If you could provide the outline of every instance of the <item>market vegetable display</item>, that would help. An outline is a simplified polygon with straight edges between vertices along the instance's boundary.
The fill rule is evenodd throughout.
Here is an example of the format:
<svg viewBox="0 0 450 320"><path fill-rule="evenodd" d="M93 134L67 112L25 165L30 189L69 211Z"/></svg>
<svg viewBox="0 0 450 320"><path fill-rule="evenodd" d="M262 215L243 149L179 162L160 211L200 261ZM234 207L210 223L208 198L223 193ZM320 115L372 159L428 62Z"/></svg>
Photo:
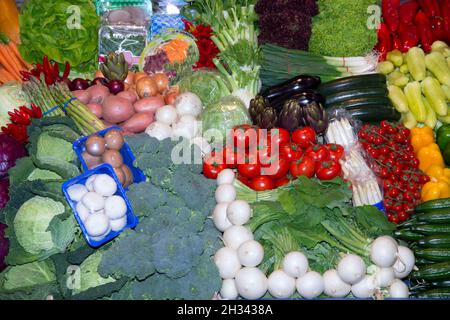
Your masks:
<svg viewBox="0 0 450 320"><path fill-rule="evenodd" d="M5 35L4 35L0 29L0 84L7 83L11 81L22 81L21 72L24 70L29 70L31 67L22 57L19 52L16 43L11 40Z"/></svg>
<svg viewBox="0 0 450 320"><path fill-rule="evenodd" d="M21 44L19 48L20 52L26 61L30 63L37 63L41 61L43 56L46 55L51 59L63 65L67 60L72 67L73 71L81 75L86 74L95 70L97 58L98 28L100 20L95 11L95 7L93 3L80 0L60 2L50 1L45 2L39 1L27 1L22 8L19 18L20 28ZM77 21L67 9L74 4L80 8L80 15L83 21ZM69 21L69 27L62 28L62 26L67 26ZM76 24L82 24L82 28Z"/></svg>

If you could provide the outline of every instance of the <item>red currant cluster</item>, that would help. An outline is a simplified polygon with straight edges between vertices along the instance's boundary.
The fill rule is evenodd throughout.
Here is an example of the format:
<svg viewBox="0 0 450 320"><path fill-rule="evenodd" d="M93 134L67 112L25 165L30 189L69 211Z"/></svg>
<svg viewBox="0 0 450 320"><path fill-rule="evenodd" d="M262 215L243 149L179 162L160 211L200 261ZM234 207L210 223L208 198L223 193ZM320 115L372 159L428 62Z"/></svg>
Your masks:
<svg viewBox="0 0 450 320"><path fill-rule="evenodd" d="M372 168L375 174L383 181L384 199L384 203L389 221L395 223L399 223L407 220L413 212L415 207L420 203L422 186L431 179L419 169L419 162L414 153L414 149L410 141L410 130L401 124L391 123L387 121L383 121L378 125L365 124L358 133L360 143L373 160L373 164Z"/></svg>

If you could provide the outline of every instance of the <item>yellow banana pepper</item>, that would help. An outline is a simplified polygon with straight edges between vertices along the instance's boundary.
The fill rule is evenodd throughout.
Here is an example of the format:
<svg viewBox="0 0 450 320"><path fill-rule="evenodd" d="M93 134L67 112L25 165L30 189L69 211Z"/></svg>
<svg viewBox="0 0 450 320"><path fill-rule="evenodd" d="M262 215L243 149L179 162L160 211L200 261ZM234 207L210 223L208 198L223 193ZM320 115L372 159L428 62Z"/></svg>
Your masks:
<svg viewBox="0 0 450 320"><path fill-rule="evenodd" d="M432 181L427 183L423 186L421 196L422 196L422 200L423 202L450 197L450 184L444 181L440 180L441 181L434 182Z"/></svg>
<svg viewBox="0 0 450 320"><path fill-rule="evenodd" d="M418 168L424 172L426 172L433 165L438 165L442 167L443 168L445 168L444 160L438 145L436 143L432 143L431 145L425 146L421 148L420 149L417 154L417 157L420 163Z"/></svg>
<svg viewBox="0 0 450 320"><path fill-rule="evenodd" d="M411 143L413 147L416 154L418 154L420 150L421 149L430 145L431 144L435 143L434 133L432 128L428 126L425 126L421 128L416 127L411 130Z"/></svg>

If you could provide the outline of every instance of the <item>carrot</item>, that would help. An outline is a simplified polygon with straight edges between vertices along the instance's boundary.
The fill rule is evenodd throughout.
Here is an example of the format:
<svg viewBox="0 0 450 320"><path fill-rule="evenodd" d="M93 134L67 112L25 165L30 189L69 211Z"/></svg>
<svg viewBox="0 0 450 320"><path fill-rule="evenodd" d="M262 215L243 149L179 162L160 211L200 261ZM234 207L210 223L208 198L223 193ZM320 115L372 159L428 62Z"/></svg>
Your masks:
<svg viewBox="0 0 450 320"><path fill-rule="evenodd" d="M186 41L178 39L174 39L169 42L165 45L164 44L163 49L166 53L170 63L180 62L184 62L187 56L188 48L189 50L189 45Z"/></svg>
<svg viewBox="0 0 450 320"><path fill-rule="evenodd" d="M16 65L15 59L12 57L9 51L6 47L7 46L3 44L1 45L0 46L0 61L9 72L16 76L20 77L20 67Z"/></svg>
<svg viewBox="0 0 450 320"><path fill-rule="evenodd" d="M15 77L4 68L0 68L0 82L5 83L6 83L10 81L17 80Z"/></svg>
<svg viewBox="0 0 450 320"><path fill-rule="evenodd" d="M17 46L13 41L9 41L8 46L16 56L21 63L25 68L27 71L33 68L32 67L32 66L24 60L19 51L18 50Z"/></svg>

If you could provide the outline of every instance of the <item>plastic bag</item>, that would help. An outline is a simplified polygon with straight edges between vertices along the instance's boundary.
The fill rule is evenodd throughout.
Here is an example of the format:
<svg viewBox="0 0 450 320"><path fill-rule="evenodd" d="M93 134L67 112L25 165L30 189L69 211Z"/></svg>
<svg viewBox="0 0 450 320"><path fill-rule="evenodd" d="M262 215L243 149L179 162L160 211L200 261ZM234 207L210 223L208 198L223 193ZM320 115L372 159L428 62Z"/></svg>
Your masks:
<svg viewBox="0 0 450 320"><path fill-rule="evenodd" d="M153 5L151 0L96 0L96 6L97 14L103 17L105 13L115 10L120 10L126 7L130 7L142 9L147 17L151 17L153 10Z"/></svg>
<svg viewBox="0 0 450 320"><path fill-rule="evenodd" d="M184 30L184 26L185 27L181 13L182 8L188 3L182 0L162 0L158 1L155 1L155 6L154 14L152 18L151 29L151 36L152 38L164 33L167 29L178 30Z"/></svg>
<svg viewBox="0 0 450 320"><path fill-rule="evenodd" d="M358 141L355 129L356 125L357 125L355 121L344 109L333 109L328 112L330 120L329 121L329 126L325 138L328 143L333 143L338 144L343 146L346 151L350 150Z"/></svg>

